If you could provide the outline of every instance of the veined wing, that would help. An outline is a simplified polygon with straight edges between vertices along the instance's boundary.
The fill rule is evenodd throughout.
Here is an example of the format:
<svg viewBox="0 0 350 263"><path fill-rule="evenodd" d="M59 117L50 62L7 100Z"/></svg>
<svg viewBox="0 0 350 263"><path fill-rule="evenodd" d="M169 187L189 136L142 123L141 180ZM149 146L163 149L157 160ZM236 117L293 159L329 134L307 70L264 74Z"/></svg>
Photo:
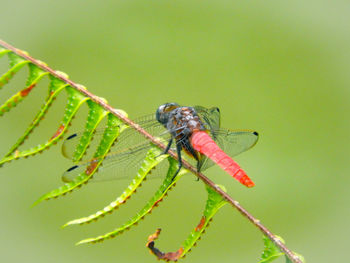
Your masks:
<svg viewBox="0 0 350 263"><path fill-rule="evenodd" d="M141 165L151 145L151 142L138 132L128 126L119 136L115 144L111 147L110 151L103 159L102 164L94 176L94 181L109 180L134 177ZM171 132L167 130L158 122L152 117L143 117L135 121L147 131L154 136L162 139L163 141L168 142L171 137ZM77 176L82 173L89 171L90 167L94 167L94 163L98 163L101 159L95 158L88 158L88 161L82 161L71 167L63 174L62 179L65 182L70 182ZM74 147L79 142L82 135L78 134L74 136L69 136L64 143L62 152L64 152L66 157L70 158L74 152L73 150L67 151L67 144ZM152 177L156 177L156 175L166 175L166 168L160 163ZM98 137L102 136L103 132L99 131L94 140L100 141ZM192 164L195 165L194 160L185 156L183 157ZM173 152L177 150L172 147ZM70 151L70 155L66 154Z"/></svg>
<svg viewBox="0 0 350 263"><path fill-rule="evenodd" d="M218 107L207 108L200 106L194 106L195 109L197 113L200 117L202 121L205 125L208 130L219 130L220 126L220 111Z"/></svg>
<svg viewBox="0 0 350 263"><path fill-rule="evenodd" d="M119 178L128 178L134 176L140 167L142 162L151 146L151 142L146 139L138 132L131 128L126 128L120 135L117 142L112 146L110 151L104 158L100 167L94 176L95 180L109 180ZM88 161L81 162L71 167L63 174L62 179L65 182L71 182L76 176L89 170L89 167L93 167L93 164L101 160L97 158L93 158ZM170 134L159 126L156 127L152 126L153 131L158 130L156 131L164 130L161 134L162 139L166 140L170 140Z"/></svg>
<svg viewBox="0 0 350 263"><path fill-rule="evenodd" d="M87 161L92 159L94 151L99 143L102 137L104 132L104 128L100 128L89 132L93 134L92 135L90 141L88 142L89 146L89 150L85 152L83 156L76 157L78 156L76 155L77 147L81 141L86 140L90 135L86 131L75 133L66 138L62 146L62 155L67 158L72 160L77 163ZM208 109L204 107L200 106L195 106L195 109L205 125L210 130L218 130L220 125L220 114L219 109L215 107ZM133 121L138 124L148 132L154 136L159 137L162 133L167 132L165 128L155 119L155 114L150 114L138 118ZM127 148L133 145L136 145L144 142L144 138L141 136L137 136L137 132L124 131L118 138L118 143L119 147Z"/></svg>
<svg viewBox="0 0 350 263"><path fill-rule="evenodd" d="M238 130L220 129L218 130L213 130L210 132L210 136L225 153L231 157L233 157L249 149L254 146L257 142L258 138L258 134L256 131L248 130ZM210 167L214 164L211 160L206 157L204 157L200 162L199 168L202 170L206 169Z"/></svg>
<svg viewBox="0 0 350 263"><path fill-rule="evenodd" d="M223 128L218 130L211 130L212 137L222 150L226 152L229 156L233 157L249 149L254 146L257 142L259 136L257 132L252 130L232 130Z"/></svg>
<svg viewBox="0 0 350 263"><path fill-rule="evenodd" d="M218 107L207 108L200 106L196 106L194 107L204 123L206 127L210 132L210 135L220 148L230 156L233 157L249 149L255 145L258 139L258 134L256 131L248 130L238 130L220 129L220 111ZM206 169L214 164L213 162L206 157L204 157L200 162L199 166L201 170Z"/></svg>
<svg viewBox="0 0 350 263"><path fill-rule="evenodd" d="M94 151L100 142L105 131L105 128L100 128L89 132L93 134L92 135L91 140L88 142L90 150L89 150L81 157L77 158L76 153L78 145L83 141L86 140L90 133L84 131L73 134L66 138L62 146L62 155L67 158L72 160L77 163L83 161L87 161L93 158ZM139 124L141 126L147 131L153 135L158 136L165 130L162 125L155 120L154 114L148 115L135 119L135 123ZM128 128L117 138L118 144L118 148L122 147L127 148L133 145L137 145L141 143L145 140L143 136L137 136L137 132L133 132L134 129Z"/></svg>

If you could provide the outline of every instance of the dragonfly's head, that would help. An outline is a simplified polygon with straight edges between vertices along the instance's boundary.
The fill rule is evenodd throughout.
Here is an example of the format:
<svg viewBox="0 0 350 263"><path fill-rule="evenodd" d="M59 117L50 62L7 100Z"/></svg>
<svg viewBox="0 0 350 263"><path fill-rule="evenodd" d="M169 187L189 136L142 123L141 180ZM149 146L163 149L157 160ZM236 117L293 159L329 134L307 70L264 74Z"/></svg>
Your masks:
<svg viewBox="0 0 350 263"><path fill-rule="evenodd" d="M170 112L175 109L179 107L180 106L176 103L167 103L160 106L159 107L156 112L156 117L157 121L164 125L166 125L169 119Z"/></svg>

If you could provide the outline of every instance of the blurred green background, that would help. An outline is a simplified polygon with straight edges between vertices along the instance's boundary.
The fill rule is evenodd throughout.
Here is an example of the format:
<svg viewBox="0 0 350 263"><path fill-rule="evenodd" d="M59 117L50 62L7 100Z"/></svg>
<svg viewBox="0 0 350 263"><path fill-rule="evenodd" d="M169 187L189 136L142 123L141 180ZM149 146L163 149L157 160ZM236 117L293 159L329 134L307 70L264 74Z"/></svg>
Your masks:
<svg viewBox="0 0 350 263"><path fill-rule="evenodd" d="M256 129L262 137L256 146L236 159L256 183L256 188L248 189L240 185L216 166L205 173L217 182L225 185L231 195L275 233L282 236L290 248L304 255L308 262L347 262L350 230L349 193L349 154L350 124L347 117L350 109L350 3L344 0L278 1L176 0L100 1L14 1L2 0L0 11L0 38L44 61L53 68L67 72L72 80L85 85L92 92L107 99L112 106L126 110L131 118L153 112L162 103L175 101L183 105L217 106L222 110L222 127ZM164 202L137 227L112 240L96 245L73 246L80 239L104 233L120 225L140 209L162 181L149 180L128 204L108 217L88 226L59 229L67 221L96 211L115 198L127 182L121 181L91 184L63 198L43 203L34 208L29 207L38 197L61 184L59 175L72 164L60 155L60 144L41 155L6 165L0 170L1 181L0 200L0 262L156 262L155 257L149 254L145 247L146 238L158 227L164 229L157 244L163 251L175 251L199 221L206 197L203 185L190 175L182 179ZM196 248L185 258L183 262L257 262L263 247L261 233L231 207L227 206L220 211ZM22 133L44 100L46 79L25 102L1 120L0 154L4 154ZM63 94L26 146L32 146L43 141L54 133L62 116L65 99ZM22 87L27 72L23 71L12 83L1 91L2 101ZM82 129L86 112L85 108L75 120L70 131ZM1 73L6 69L6 58L0 61Z"/></svg>

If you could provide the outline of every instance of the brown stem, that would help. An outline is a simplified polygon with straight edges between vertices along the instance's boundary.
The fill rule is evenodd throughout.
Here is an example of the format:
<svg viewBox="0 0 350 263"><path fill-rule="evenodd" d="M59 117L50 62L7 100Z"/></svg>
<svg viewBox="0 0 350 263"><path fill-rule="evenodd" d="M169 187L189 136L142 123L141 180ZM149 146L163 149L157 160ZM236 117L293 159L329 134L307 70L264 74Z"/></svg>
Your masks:
<svg viewBox="0 0 350 263"><path fill-rule="evenodd" d="M57 78L68 84L101 106L106 110L113 114L126 124L136 130L146 138L163 150L165 150L166 146L160 142L140 126L109 105L103 100L95 95L86 90L80 85L70 80L58 72L55 71L46 65L30 56L21 50L18 49L5 42L0 39L0 45L12 51L18 55L30 61L38 67L48 72ZM257 219L246 210L239 203L218 187L208 178L201 173L187 162L183 159L183 167L189 170L223 197L245 217L252 223L278 247L294 263L302 263L298 256L296 255L289 249L270 231ZM168 152L174 159L178 159L177 155L173 151L169 150Z"/></svg>

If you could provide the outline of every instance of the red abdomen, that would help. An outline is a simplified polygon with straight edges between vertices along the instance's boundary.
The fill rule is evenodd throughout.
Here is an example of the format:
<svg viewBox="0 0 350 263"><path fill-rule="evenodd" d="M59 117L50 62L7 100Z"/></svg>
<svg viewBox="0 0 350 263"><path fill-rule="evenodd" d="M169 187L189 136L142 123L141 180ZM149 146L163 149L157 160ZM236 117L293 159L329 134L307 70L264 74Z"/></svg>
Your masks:
<svg viewBox="0 0 350 263"><path fill-rule="evenodd" d="M205 155L213 161L229 174L236 179L245 186L253 188L254 184L244 171L240 167L237 163L222 150L212 139L205 131L199 131L193 133L191 137L191 143L193 148L197 151Z"/></svg>

